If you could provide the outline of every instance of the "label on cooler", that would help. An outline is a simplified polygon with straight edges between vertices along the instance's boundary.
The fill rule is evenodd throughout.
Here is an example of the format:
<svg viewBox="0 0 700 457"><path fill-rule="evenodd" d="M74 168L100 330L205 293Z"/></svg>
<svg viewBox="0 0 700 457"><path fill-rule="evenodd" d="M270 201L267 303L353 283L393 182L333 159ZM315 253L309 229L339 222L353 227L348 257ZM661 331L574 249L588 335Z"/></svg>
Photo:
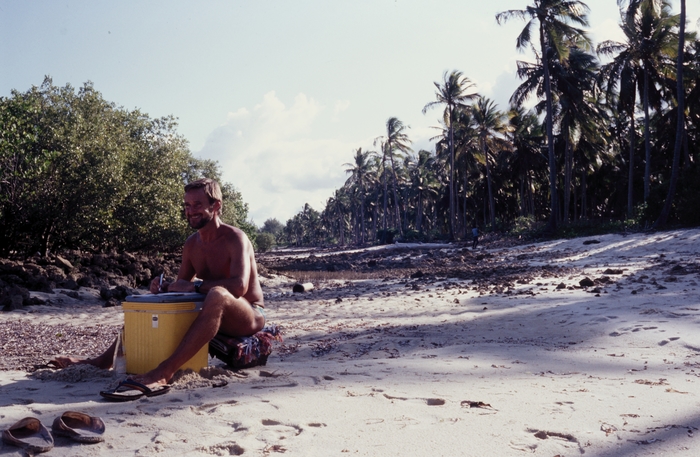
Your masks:
<svg viewBox="0 0 700 457"><path fill-rule="evenodd" d="M157 314L153 314L152 317L152 328L158 328L158 325L159 317Z"/></svg>

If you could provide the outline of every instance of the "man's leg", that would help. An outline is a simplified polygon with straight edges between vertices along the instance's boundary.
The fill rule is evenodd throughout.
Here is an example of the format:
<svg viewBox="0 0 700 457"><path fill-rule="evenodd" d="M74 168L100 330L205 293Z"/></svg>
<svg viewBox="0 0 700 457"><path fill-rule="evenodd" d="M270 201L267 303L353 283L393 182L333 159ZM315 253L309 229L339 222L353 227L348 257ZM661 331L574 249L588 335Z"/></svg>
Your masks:
<svg viewBox="0 0 700 457"><path fill-rule="evenodd" d="M208 292L201 311L172 355L161 363L153 370L145 374L131 377L136 381L146 385L167 384L178 369L191 358L220 331L231 336L249 336L262 329L264 322L262 315L256 310L244 298L235 298L224 287L215 287Z"/></svg>
<svg viewBox="0 0 700 457"><path fill-rule="evenodd" d="M109 348L103 353L94 358L84 359L79 359L74 357L62 356L57 357L51 361L60 368L64 368L71 365L82 364L87 364L95 366L102 369L108 369L112 367L115 349L117 340L115 340Z"/></svg>

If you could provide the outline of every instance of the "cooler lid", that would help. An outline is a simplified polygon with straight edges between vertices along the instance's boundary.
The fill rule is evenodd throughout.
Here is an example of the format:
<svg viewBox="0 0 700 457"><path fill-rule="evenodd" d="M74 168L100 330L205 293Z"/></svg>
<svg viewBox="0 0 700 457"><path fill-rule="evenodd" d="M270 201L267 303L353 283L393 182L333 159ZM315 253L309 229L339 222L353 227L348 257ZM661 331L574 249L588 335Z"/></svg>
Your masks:
<svg viewBox="0 0 700 457"><path fill-rule="evenodd" d="M130 295L126 297L124 301L135 303L172 303L195 302L203 302L206 296L205 294L190 292L170 292L168 293L136 295Z"/></svg>

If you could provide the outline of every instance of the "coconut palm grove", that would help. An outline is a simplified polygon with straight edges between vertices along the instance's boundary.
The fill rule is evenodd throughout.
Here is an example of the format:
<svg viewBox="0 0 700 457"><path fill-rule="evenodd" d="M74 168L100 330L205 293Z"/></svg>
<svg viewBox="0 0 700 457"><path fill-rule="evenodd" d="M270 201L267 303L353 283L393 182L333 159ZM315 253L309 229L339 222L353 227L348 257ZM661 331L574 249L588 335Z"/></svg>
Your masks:
<svg viewBox="0 0 700 457"><path fill-rule="evenodd" d="M621 8L620 24L625 40L593 43L586 33L588 8L584 1L534 0L527 8L504 11L496 15L497 22L522 21L522 32L512 38L517 49L534 51L536 61L517 61L517 74L521 82L510 98L510 106L502 108L480 94L468 75L458 70L446 71L440 81L435 81L435 99L427 100L423 112L440 114L435 127L435 150L411 150L410 127L394 117L388 119L376 138L373 150L357 149L345 167L348 177L320 213L307 205L285 225L279 236L296 245L340 244L413 240L450 240L471 238L471 227L520 233L565 234L570 231L660 228L669 225L699 225L700 173L698 166L700 114L700 46L696 32L686 28L684 0L676 13L668 1L618 1Z"/></svg>

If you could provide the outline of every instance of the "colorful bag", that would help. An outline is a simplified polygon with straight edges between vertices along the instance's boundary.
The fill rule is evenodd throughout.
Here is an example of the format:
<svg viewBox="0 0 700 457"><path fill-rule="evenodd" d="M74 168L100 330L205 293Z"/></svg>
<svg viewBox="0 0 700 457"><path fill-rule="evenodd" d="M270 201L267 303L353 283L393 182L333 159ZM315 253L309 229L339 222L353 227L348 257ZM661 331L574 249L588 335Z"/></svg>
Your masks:
<svg viewBox="0 0 700 457"><path fill-rule="evenodd" d="M233 337L219 333L209 342L209 353L213 356L223 361L230 367L236 369L248 368L259 365L266 365L267 360L269 355L272 351L272 341L283 341L278 325L266 325L262 330L249 337Z"/></svg>

